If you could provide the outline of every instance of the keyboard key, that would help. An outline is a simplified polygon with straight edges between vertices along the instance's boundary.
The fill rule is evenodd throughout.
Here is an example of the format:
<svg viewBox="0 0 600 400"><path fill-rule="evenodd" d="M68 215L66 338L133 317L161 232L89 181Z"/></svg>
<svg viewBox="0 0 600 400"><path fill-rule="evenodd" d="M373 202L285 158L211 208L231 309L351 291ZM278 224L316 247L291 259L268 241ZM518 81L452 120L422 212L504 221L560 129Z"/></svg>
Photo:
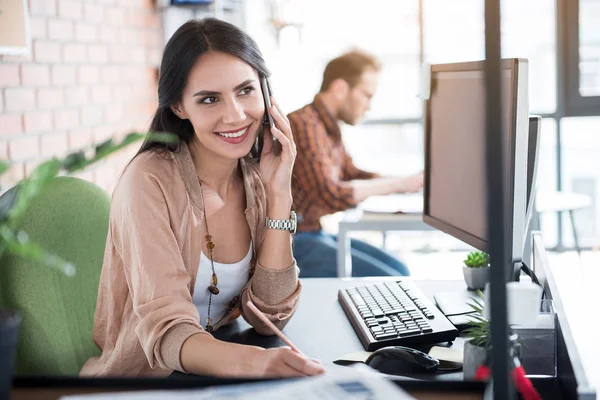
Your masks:
<svg viewBox="0 0 600 400"><path fill-rule="evenodd" d="M376 334L374 335L377 340L381 340L394 338L398 337L398 334L394 332L389 332L391 333L384 333Z"/></svg>
<svg viewBox="0 0 600 400"><path fill-rule="evenodd" d="M419 329L410 329L405 331L404 331L401 333L398 334L401 336L410 336L416 334L420 334L421 332L421 330Z"/></svg>

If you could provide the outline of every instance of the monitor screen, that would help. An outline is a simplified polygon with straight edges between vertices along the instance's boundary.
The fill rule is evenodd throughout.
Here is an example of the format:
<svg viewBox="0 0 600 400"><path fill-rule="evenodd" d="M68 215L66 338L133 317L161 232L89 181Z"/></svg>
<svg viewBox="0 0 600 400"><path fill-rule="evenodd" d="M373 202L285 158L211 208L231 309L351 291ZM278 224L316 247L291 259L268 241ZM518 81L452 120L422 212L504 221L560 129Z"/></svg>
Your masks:
<svg viewBox="0 0 600 400"><path fill-rule="evenodd" d="M425 159L424 218L425 222L482 251L488 251L488 225L486 164L485 89L483 61L453 64L433 65L431 73L431 95L426 104L425 127ZM506 221L508 230L522 230L525 217L525 199L527 144L527 112L526 91L520 95L518 61L504 59L501 78L503 107L502 111L503 125L502 137L504 160L503 178L505 183L505 215L510 215L512 220ZM515 241L520 241L521 255L523 243L523 231Z"/></svg>

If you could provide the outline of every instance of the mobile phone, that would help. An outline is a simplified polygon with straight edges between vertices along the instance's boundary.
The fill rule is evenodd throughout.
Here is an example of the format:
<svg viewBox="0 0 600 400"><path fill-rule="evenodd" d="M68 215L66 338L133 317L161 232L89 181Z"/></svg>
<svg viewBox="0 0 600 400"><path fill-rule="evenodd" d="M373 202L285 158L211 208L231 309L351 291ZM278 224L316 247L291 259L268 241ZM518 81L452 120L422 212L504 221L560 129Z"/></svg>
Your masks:
<svg viewBox="0 0 600 400"><path fill-rule="evenodd" d="M271 92L269 84L267 78L263 76L261 79L261 88L265 104L265 112L267 116L268 120L269 128L275 125L274 120L270 112L271 106L270 95L271 97ZM275 155L279 155L281 152L281 145L279 141L272 135L273 143L273 151Z"/></svg>

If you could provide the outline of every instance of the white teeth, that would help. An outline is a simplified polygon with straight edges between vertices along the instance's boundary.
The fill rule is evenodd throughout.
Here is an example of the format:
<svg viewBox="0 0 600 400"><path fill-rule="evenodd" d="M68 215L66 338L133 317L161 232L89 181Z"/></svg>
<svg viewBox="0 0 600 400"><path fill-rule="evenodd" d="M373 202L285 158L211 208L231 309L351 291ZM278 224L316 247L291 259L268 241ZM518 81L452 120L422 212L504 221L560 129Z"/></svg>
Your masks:
<svg viewBox="0 0 600 400"><path fill-rule="evenodd" d="M237 138L243 136L246 132L248 128L246 128L242 130L235 133L224 133L216 132L221 136L227 138Z"/></svg>

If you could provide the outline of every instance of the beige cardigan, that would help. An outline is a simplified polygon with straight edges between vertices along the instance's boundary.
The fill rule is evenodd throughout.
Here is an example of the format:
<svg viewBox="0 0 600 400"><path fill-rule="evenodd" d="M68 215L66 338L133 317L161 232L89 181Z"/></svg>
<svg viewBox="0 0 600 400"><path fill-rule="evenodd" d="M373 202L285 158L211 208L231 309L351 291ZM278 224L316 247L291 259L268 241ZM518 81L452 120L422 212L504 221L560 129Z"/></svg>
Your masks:
<svg viewBox="0 0 600 400"><path fill-rule="evenodd" d="M169 153L146 152L136 157L126 169L113 193L111 205L109 229L99 287L93 332L93 338L103 355L88 360L80 372L85 376L168 376L173 370L184 371L180 361L180 351L185 340L193 334L205 332L199 322L199 314L192 300L194 287L199 265L204 228L197 174L187 145L183 144L179 152ZM257 252L263 240L266 209L265 188L253 161L241 159L240 164L243 173L246 196L246 218L251 232L254 273L241 293L242 305L249 299L281 329L286 324L296 308L301 289L296 263L282 270L271 270L256 264ZM231 321L241 314L260 334L272 334L265 325L242 306L230 318L214 328ZM205 195L210 188L204 187Z"/></svg>

